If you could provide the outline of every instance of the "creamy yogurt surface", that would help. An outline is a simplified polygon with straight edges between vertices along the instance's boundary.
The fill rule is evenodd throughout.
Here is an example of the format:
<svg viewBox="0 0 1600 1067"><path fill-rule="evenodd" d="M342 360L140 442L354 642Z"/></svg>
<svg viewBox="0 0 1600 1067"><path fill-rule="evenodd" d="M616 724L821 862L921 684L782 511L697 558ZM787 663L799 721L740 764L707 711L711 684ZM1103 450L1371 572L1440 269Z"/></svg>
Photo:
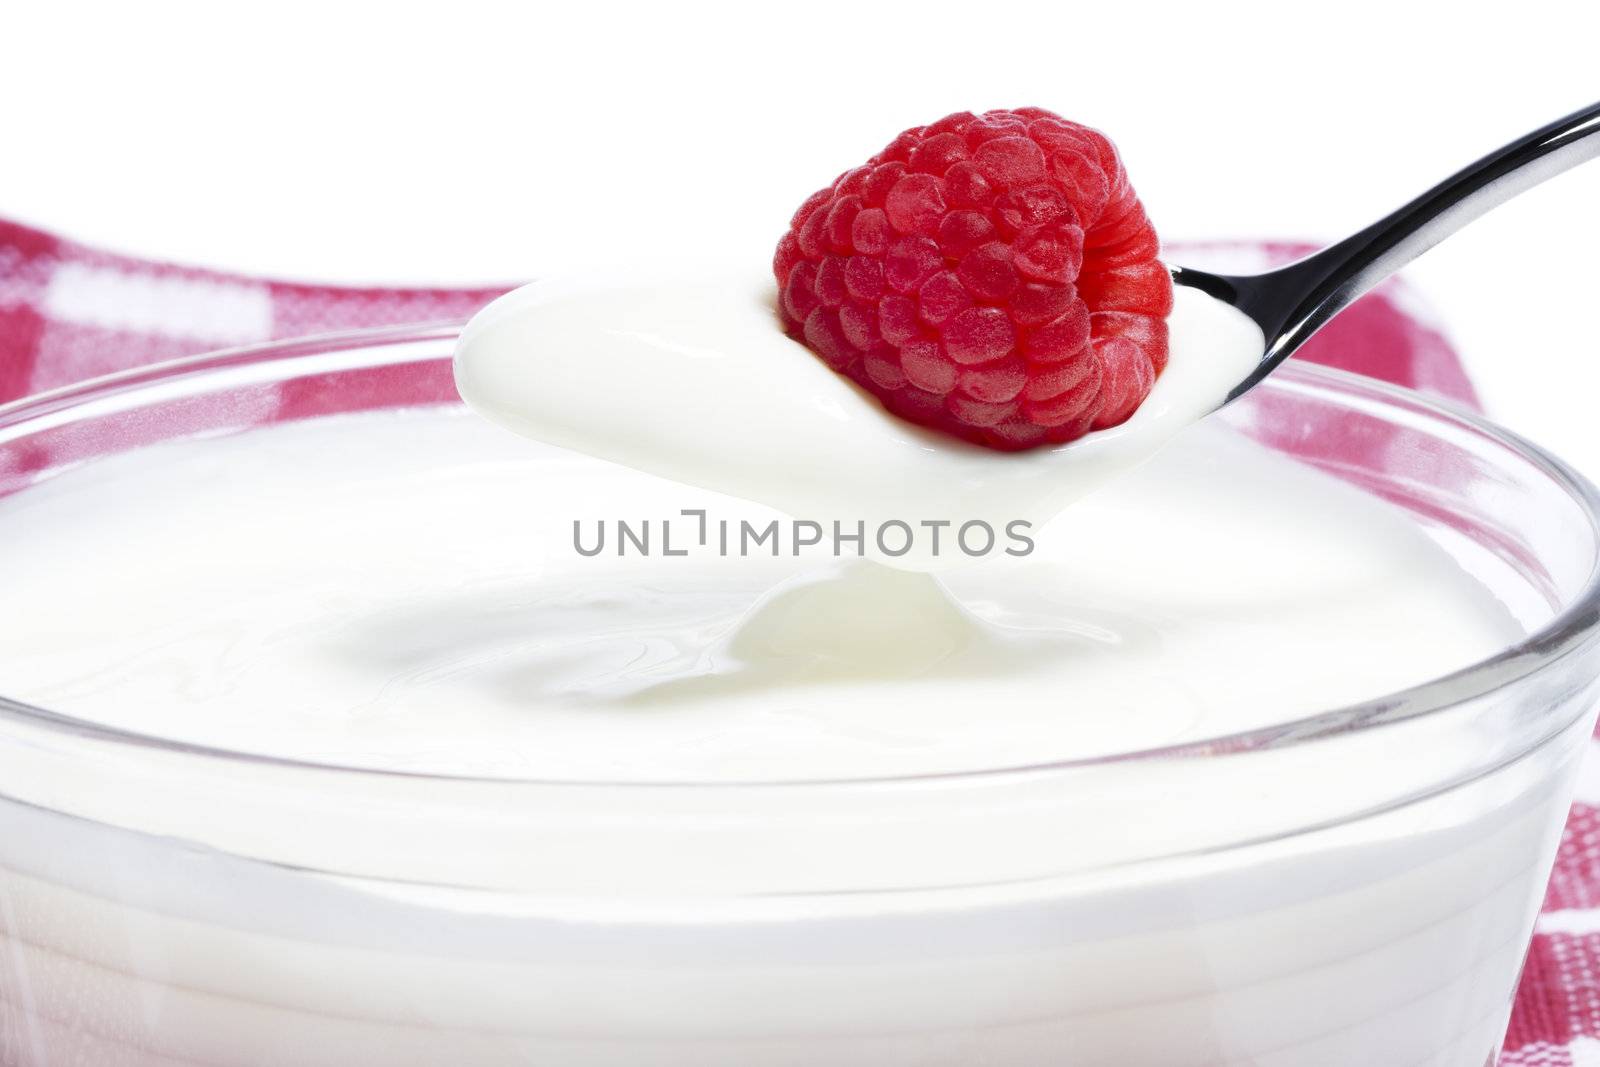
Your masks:
<svg viewBox="0 0 1600 1067"><path fill-rule="evenodd" d="M762 288L714 279L530 286L490 306L462 336L455 369L464 397L519 438L455 408L348 415L142 449L66 472L0 503L0 524L12 532L0 577L9 611L0 616L0 693L103 724L207 746L344 765L451 774L594 781L780 781L921 775L1035 765L1212 738L1371 698L1474 663L1520 635L1510 615L1405 515L1213 425L1197 425L1256 360L1261 334L1232 308L1179 288L1171 363L1131 421L1061 448L1002 455L907 425L780 332ZM909 563L941 576L880 566L864 545L726 542L706 531L779 521L788 513L822 521L989 521L997 531L1028 530L977 559L955 550Z"/></svg>
<svg viewBox="0 0 1600 1067"><path fill-rule="evenodd" d="M574 550L573 523L670 517L704 508L712 521L777 518L772 510L510 435L457 408L343 415L149 447L70 470L0 501L8 551L0 555L0 693L70 715L184 742L336 764L443 773L609 781L730 781L884 777L1031 765L1214 737L1377 696L1473 663L1521 634L1510 614L1406 515L1208 422L1035 532L1031 555L992 554L938 577L815 552L719 556L711 546L669 559L611 541L594 557Z"/></svg>

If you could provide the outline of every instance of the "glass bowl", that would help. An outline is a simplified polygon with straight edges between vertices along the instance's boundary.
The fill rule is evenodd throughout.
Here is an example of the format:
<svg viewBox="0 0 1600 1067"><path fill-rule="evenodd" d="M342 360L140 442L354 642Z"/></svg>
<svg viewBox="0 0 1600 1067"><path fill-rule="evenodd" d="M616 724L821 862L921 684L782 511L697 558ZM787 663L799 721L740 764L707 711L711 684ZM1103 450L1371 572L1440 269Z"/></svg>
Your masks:
<svg viewBox="0 0 1600 1067"><path fill-rule="evenodd" d="M709 785L581 783L395 773L261 757L115 730L0 697L0 1061L16 1064L404 1065L816 1065L1056 1065L1302 1067L1367 1064L1481 1067L1494 1059L1597 703L1597 497L1585 481L1539 449L1479 419L1382 383L1294 364L1218 416L1245 435L1394 503L1508 607L1527 636L1488 660L1400 693L1201 743L1049 765L898 779ZM444 327L340 335L202 356L99 380L0 408L0 497L20 493L62 471L147 444L376 408L458 404L448 362L455 331ZM1348 767L1339 791L1301 789L1307 768ZM1155 794L1168 800L1159 819L1119 818Z"/></svg>

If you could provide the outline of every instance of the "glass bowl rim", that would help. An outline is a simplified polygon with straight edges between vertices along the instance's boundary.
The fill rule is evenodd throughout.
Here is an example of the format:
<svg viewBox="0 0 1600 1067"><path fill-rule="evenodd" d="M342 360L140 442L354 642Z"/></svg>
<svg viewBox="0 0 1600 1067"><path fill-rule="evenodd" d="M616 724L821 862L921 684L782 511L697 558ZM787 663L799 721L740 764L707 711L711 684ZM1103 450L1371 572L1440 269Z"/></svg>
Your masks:
<svg viewBox="0 0 1600 1067"><path fill-rule="evenodd" d="M1080 758L928 774L795 780L637 781L551 779L435 773L338 764L196 744L97 723L0 695L0 720L125 748L293 771L420 781L631 790L864 787L1061 773L1136 761L1205 758L1296 746L1332 736L1443 715L1519 683L1600 642L1600 489L1562 460L1525 437L1451 401L1357 373L1293 359L1276 370L1260 387L1281 390L1289 383L1345 399L1364 398L1391 410L1400 408L1474 432L1537 469L1585 513L1596 548L1596 562L1577 594L1543 626L1493 655L1452 672L1377 697L1246 730L1198 740ZM292 365L301 360L345 354L335 371L437 360L440 354L407 355L419 346L453 342L464 321L345 330L250 344L161 361L81 381L0 404L0 432L144 389L258 365ZM352 353L385 353L389 358L349 362ZM252 381L277 381L291 375L277 374Z"/></svg>

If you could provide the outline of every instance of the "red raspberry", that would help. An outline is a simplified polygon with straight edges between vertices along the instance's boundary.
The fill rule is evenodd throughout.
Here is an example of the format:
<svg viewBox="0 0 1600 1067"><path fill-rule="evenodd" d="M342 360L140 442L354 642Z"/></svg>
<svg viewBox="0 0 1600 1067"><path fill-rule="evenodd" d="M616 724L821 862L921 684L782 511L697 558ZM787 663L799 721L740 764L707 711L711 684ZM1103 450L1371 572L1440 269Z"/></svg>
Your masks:
<svg viewBox="0 0 1600 1067"><path fill-rule="evenodd" d="M993 448L1017 450L1066 441L1125 421L1143 401L1167 361L1172 279L1158 257L1159 242L1127 178L1116 149L1101 133L1037 108L956 114L902 133L882 152L804 201L778 246L774 262L784 326L832 367L868 390L899 416Z"/></svg>

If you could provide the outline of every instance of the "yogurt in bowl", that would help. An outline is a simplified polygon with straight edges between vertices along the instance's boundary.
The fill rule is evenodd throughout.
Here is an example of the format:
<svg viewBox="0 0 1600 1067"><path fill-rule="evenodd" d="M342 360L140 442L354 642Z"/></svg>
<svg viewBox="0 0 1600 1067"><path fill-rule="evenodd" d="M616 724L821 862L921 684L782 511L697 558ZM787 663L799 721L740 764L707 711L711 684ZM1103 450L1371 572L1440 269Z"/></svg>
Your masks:
<svg viewBox="0 0 1600 1067"><path fill-rule="evenodd" d="M924 1065L1480 1065L1493 1060L1595 706L1596 500L1586 484L1529 444L1407 393L1321 369L1291 368L1062 514L937 573L888 566L848 540L795 545L795 513L510 436L461 408L450 380L450 333L416 331L305 342L183 362L10 406L0 417L0 694L1 1062L24 1064ZM721 550L718 522L781 536Z"/></svg>

